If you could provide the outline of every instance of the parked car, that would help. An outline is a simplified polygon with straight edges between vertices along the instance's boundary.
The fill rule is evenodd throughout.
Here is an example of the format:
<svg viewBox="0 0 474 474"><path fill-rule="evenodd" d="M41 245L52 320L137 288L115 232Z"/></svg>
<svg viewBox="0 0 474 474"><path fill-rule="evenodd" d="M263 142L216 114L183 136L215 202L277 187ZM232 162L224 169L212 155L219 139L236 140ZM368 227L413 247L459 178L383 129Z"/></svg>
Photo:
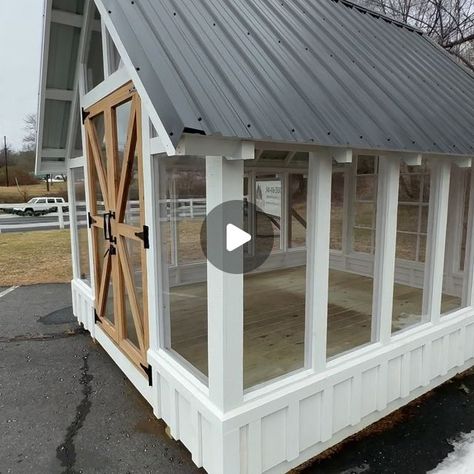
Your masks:
<svg viewBox="0 0 474 474"><path fill-rule="evenodd" d="M58 204L66 204L64 198L60 197L36 197L31 199L23 205L14 208L13 211L14 214L25 216L35 216L42 215L58 211ZM68 212L68 206L62 206L64 212ZM51 207L47 207L46 205L51 205Z"/></svg>

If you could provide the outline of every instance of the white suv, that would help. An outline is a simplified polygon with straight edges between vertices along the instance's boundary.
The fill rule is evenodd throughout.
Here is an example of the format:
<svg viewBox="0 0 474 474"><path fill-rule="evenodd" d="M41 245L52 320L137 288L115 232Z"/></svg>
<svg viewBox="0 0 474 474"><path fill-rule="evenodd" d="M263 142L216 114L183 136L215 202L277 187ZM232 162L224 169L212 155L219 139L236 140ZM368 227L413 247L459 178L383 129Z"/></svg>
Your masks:
<svg viewBox="0 0 474 474"><path fill-rule="evenodd" d="M57 212L58 208L57 204L65 204L64 198L60 197L36 197L29 200L28 203L13 209L13 213L18 215L29 216L35 216L42 215L53 212ZM68 206L62 206L64 212L68 212Z"/></svg>

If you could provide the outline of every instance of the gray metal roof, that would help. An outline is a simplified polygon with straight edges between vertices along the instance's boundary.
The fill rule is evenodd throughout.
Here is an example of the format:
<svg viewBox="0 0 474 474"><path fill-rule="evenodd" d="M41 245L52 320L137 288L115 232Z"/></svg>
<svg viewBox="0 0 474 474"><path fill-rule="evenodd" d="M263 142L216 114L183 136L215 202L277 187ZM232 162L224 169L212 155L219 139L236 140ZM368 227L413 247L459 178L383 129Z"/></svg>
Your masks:
<svg viewBox="0 0 474 474"><path fill-rule="evenodd" d="M127 52L134 64L156 110L175 143L186 129L202 131L206 134L257 140L347 146L357 148L405 150L438 153L474 155L474 77L428 38L408 27L342 1L332 0L138 0L102 0Z"/></svg>

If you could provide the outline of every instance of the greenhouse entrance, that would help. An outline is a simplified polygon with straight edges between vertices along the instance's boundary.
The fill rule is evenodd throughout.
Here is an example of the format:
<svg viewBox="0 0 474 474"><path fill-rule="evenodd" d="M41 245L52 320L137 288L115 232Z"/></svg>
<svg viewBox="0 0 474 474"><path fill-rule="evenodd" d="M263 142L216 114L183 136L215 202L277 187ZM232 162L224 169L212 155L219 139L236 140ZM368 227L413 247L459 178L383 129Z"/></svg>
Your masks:
<svg viewBox="0 0 474 474"><path fill-rule="evenodd" d="M83 112L88 149L89 187L91 207L89 221L92 231L96 289L96 318L103 328L137 366L147 367L146 354L148 347L148 325L146 291L146 273L145 250L148 246L148 230L144 225L143 179L141 147L140 100L132 84L129 83Z"/></svg>

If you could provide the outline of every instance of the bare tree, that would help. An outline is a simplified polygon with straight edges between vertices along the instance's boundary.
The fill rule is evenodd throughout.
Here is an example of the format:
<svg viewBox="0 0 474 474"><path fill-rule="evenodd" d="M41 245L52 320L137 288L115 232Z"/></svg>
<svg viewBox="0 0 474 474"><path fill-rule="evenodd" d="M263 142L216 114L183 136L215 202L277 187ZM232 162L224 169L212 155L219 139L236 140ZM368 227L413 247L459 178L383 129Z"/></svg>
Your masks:
<svg viewBox="0 0 474 474"><path fill-rule="evenodd" d="M37 121L36 114L31 113L27 114L24 120L24 125L25 135L23 139L23 147L25 151L32 151L36 148L37 126Z"/></svg>
<svg viewBox="0 0 474 474"><path fill-rule="evenodd" d="M358 0L359 4L380 12L395 19L409 24L427 34L445 49L454 55L463 63L474 71L474 0Z"/></svg>

